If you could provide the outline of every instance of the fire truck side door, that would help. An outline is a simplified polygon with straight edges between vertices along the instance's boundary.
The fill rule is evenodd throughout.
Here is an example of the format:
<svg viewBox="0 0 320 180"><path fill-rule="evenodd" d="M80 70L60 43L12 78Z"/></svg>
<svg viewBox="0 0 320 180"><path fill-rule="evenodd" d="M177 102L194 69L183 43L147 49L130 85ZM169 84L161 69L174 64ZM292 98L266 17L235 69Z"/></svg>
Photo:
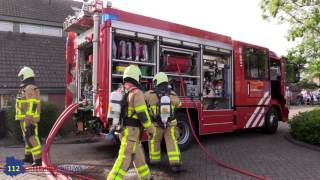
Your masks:
<svg viewBox="0 0 320 180"><path fill-rule="evenodd" d="M241 101L241 105L250 106L263 105L264 102L262 102L263 98L268 97L270 92L269 71L269 65L268 54L267 50L263 49L256 48L250 47L246 47L243 49L244 63L244 83L240 86L242 86L242 97L246 97Z"/></svg>

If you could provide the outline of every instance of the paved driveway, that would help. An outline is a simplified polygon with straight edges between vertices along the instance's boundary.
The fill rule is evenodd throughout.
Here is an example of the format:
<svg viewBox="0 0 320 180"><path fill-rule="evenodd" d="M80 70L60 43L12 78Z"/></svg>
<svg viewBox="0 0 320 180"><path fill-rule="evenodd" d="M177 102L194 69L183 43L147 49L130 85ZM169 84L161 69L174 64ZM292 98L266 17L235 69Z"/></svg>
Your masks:
<svg viewBox="0 0 320 180"><path fill-rule="evenodd" d="M216 158L232 165L259 175L266 176L271 179L280 180L294 179L301 180L313 180L320 179L320 152L307 149L290 143L283 137L288 131L288 125L281 122L277 133L273 135L264 134L258 131L247 131L206 136L201 138L202 142ZM96 142L85 144L57 144L52 147L52 158L54 162L68 166L71 164L80 166L83 173L91 176L97 179L103 179L112 166L117 154L117 147L108 145L104 142ZM152 167L152 172L154 175L155 179L175 179L210 180L215 179L219 180L224 179L228 180L249 179L250 178L220 167L215 164L211 164L204 154L200 150L195 143L186 151L182 152L184 165L187 171L178 175L173 175L169 173L167 163L163 162L163 165L159 167ZM5 156L15 156L22 159L21 153L23 148L8 148L0 147L0 164L4 164ZM38 174L32 175L28 174L24 174L17 177L20 179L45 179L44 175ZM137 179L133 170L131 169L128 174L128 179ZM297 108L293 107L291 114L303 110L310 110L307 108ZM0 179L5 179L8 177L1 173Z"/></svg>

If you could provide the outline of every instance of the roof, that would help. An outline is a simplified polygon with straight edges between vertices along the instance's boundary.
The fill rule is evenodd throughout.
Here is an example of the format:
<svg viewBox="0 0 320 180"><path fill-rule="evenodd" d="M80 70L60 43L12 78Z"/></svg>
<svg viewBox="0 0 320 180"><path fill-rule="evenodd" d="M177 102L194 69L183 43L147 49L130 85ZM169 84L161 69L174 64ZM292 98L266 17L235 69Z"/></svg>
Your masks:
<svg viewBox="0 0 320 180"><path fill-rule="evenodd" d="M62 23L68 15L74 15L74 10L70 7L76 7L80 8L82 3L70 0L0 0L0 15L15 17L27 18L30 19Z"/></svg>
<svg viewBox="0 0 320 180"><path fill-rule="evenodd" d="M207 31L179 24L166 21L154 18L136 14L124 11L117 9L110 8L106 8L103 12L112 14L117 17L117 20L121 21L140 25L144 26L148 26L154 28L160 29L177 33L182 33L188 35L210 40L222 42L226 44L231 45L232 41L231 37L212 32Z"/></svg>
<svg viewBox="0 0 320 180"><path fill-rule="evenodd" d="M52 37L36 35L32 35L23 33L0 32L0 80L0 90L9 89L17 89L20 82L17 76L20 69L24 66L30 66L35 72L37 85L41 88L48 89L61 89L65 87L65 57L64 53L65 45L65 39L61 37Z"/></svg>

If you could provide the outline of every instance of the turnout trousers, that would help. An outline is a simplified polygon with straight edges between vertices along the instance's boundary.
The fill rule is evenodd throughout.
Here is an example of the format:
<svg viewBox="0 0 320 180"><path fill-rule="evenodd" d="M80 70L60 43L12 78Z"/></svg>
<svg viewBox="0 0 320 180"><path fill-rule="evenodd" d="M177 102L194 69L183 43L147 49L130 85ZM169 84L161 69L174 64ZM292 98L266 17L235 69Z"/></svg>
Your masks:
<svg viewBox="0 0 320 180"><path fill-rule="evenodd" d="M20 121L20 125L22 132L23 137L25 144L25 149L24 147L25 153L25 155L29 155L31 154L33 158L33 160L40 159L41 157L41 144L38 135L38 123L34 122L35 123L27 123L26 121L22 120Z"/></svg>
<svg viewBox="0 0 320 180"><path fill-rule="evenodd" d="M140 139L142 131L140 127L136 127L126 126L123 131L119 134L119 137L121 141L121 144L117 159L112 169L109 173L107 177L107 180L121 180L126 174L132 162L139 177L139 179L150 179L151 177L150 169L146 163L145 159L145 155L141 144Z"/></svg>
<svg viewBox="0 0 320 180"><path fill-rule="evenodd" d="M178 135L177 128L177 122L178 121L174 120L166 127L167 128L161 127L156 123L154 123L155 130L155 134L154 135L149 141L149 154L150 162L153 163L157 163L161 161L161 142L163 138L164 137L166 145L167 153L170 165L180 165L181 163L181 158L179 146L178 147L177 140Z"/></svg>

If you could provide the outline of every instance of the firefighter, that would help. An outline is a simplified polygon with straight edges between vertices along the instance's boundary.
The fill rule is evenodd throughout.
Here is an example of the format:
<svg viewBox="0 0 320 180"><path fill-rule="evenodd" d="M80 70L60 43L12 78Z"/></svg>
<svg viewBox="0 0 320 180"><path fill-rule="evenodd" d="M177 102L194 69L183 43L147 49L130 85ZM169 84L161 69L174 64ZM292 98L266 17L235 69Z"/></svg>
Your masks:
<svg viewBox="0 0 320 180"><path fill-rule="evenodd" d="M112 169L106 178L109 180L113 179L120 180L125 176L132 162L133 162L136 171L140 179L152 179L149 167L146 163L144 154L140 140L143 130L143 128L147 130L147 132L151 137L154 132L154 128L152 124L146 104L144 95L141 89L140 80L141 76L141 72L139 68L134 65L129 65L125 70L123 76L123 81L124 83L123 88L128 94L125 103L127 104L127 108L124 108L120 111L127 111L119 136L121 141L121 145L119 150L118 157Z"/></svg>
<svg viewBox="0 0 320 180"><path fill-rule="evenodd" d="M28 67L23 67L18 74L21 79L20 89L17 95L16 102L16 112L15 119L21 122L20 124L25 145L25 156L22 162L32 163L32 166L41 166L41 144L39 140L38 133L38 124L40 116L40 92L38 88L35 84L34 76L35 77L34 73L32 69Z"/></svg>
<svg viewBox="0 0 320 180"><path fill-rule="evenodd" d="M181 106L181 103L175 92L171 91L169 87L167 74L160 72L154 76L153 81L155 88L154 90L149 90L146 94L146 100L148 104L151 108L152 116L152 120L155 127L154 135L149 141L149 158L151 164L158 164L161 160L161 142L163 137L164 137L166 145L169 162L171 166L171 170L174 172L179 172L182 170L181 163L181 159L180 150L177 141L178 136L177 129L177 121L174 116L174 111ZM170 104L170 117L165 116L163 118L161 114L162 109L160 106L161 104L166 105ZM169 102L162 102L163 96L167 96ZM168 109L164 110L168 112Z"/></svg>

